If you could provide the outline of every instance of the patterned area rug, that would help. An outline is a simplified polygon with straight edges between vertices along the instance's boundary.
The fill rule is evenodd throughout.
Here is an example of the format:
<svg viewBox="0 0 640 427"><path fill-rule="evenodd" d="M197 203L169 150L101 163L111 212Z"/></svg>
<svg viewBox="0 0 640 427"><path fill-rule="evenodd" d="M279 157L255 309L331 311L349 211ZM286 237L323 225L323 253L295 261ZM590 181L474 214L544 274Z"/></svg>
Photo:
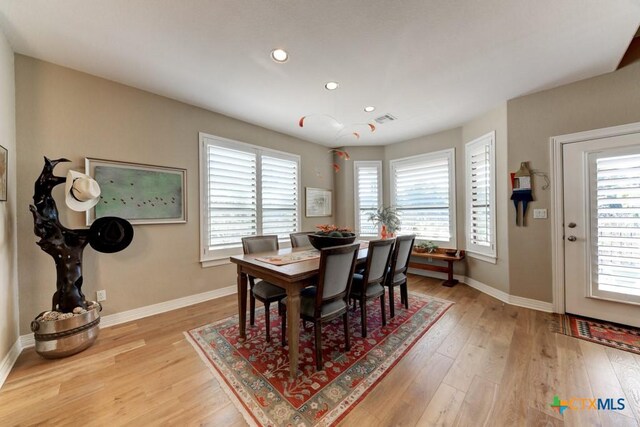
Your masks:
<svg viewBox="0 0 640 427"><path fill-rule="evenodd" d="M622 350L640 354L640 329L576 316L568 314L566 315L558 315L555 331L562 334L609 346Z"/></svg>
<svg viewBox="0 0 640 427"><path fill-rule="evenodd" d="M330 426L341 420L389 371L412 346L444 313L452 304L451 302L410 293L408 310L396 307L396 315L382 328L379 302L368 303L368 338L362 339L360 331L360 309L350 310L351 351L345 353L341 318L323 325L323 352L324 370L316 372L315 365L313 328L301 329L300 342L300 368L296 381L289 381L288 347L280 346L280 319L275 308L271 314L272 344L264 340L264 312L256 310L256 326L247 328L247 340L239 340L237 315L189 331L186 335L250 425L281 426Z"/></svg>

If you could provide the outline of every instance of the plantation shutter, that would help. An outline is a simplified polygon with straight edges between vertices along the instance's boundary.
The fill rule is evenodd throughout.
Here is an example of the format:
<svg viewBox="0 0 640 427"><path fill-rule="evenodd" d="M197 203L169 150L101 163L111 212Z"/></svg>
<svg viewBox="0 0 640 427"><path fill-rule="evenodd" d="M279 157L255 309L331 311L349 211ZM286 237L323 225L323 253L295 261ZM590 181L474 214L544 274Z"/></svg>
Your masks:
<svg viewBox="0 0 640 427"><path fill-rule="evenodd" d="M264 155L261 159L262 167L262 234L276 234L281 238L288 238L289 233L298 231L299 220L298 215L298 162Z"/></svg>
<svg viewBox="0 0 640 427"><path fill-rule="evenodd" d="M493 244L491 240L492 230L491 205L490 207L491 193L490 146L487 144L477 144L469 149L469 170L470 178L469 182L470 186L470 209L469 213L470 217L470 228L468 232L469 242L474 245L484 246L489 247Z"/></svg>
<svg viewBox="0 0 640 427"><path fill-rule="evenodd" d="M381 189L381 162L354 162L355 172L356 194L356 204L357 208L356 217L356 228L360 236L367 237L378 236L378 226L368 219L369 215L377 210L381 203L380 197Z"/></svg>
<svg viewBox="0 0 640 427"><path fill-rule="evenodd" d="M257 234L257 153L240 151L207 144L208 204L208 244L210 251L236 245L240 242L241 237Z"/></svg>
<svg viewBox="0 0 640 427"><path fill-rule="evenodd" d="M591 167L591 180L597 185L591 185L591 221L592 235L596 236L592 241L592 258L598 269L593 269L593 274L599 290L613 293L640 296L640 158L639 154L601 158L598 152L591 156L596 158L595 167Z"/></svg>
<svg viewBox="0 0 640 427"><path fill-rule="evenodd" d="M414 233L420 239L451 243L453 239L452 225L453 225L451 196L452 192L451 185L452 151L447 150L417 159L393 162L392 171L392 177L394 185L394 204L400 219L403 233Z"/></svg>
<svg viewBox="0 0 640 427"><path fill-rule="evenodd" d="M465 148L466 202L466 248L470 255L491 262L495 262L496 253L495 188L495 132L493 131L466 144Z"/></svg>

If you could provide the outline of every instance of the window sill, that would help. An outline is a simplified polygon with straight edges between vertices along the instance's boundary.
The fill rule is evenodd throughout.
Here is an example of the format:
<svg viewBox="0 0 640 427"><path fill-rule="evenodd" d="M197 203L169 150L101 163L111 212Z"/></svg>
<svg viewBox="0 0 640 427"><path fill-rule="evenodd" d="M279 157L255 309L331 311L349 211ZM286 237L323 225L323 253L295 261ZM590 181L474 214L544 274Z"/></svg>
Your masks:
<svg viewBox="0 0 640 427"><path fill-rule="evenodd" d="M478 253L467 250L466 253L467 256L470 257L489 263L493 264L497 264L497 257Z"/></svg>
<svg viewBox="0 0 640 427"><path fill-rule="evenodd" d="M202 260L200 261L202 269L203 268L215 267L218 266L227 265L231 264L229 257L225 257L225 258L212 259Z"/></svg>

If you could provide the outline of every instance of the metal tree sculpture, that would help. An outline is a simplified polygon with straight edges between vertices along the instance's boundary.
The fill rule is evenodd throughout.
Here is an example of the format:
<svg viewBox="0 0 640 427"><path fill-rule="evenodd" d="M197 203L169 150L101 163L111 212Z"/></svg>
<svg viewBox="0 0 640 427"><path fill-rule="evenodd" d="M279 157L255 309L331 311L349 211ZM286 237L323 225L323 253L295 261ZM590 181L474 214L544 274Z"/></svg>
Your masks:
<svg viewBox="0 0 640 427"><path fill-rule="evenodd" d="M43 251L54 257L57 274L57 289L53 296L52 303L52 310L67 313L72 312L76 307L87 308L85 297L81 290L83 282L82 271L82 258L83 250L89 242L89 230L83 229L70 229L65 227L60 223L57 207L51 193L54 187L65 182L66 178L53 175L53 169L58 163L70 161L64 158L55 160L50 160L44 157L45 164L41 173L35 184L34 195L34 205L29 206L34 218L34 232L40 239L37 243Z"/></svg>

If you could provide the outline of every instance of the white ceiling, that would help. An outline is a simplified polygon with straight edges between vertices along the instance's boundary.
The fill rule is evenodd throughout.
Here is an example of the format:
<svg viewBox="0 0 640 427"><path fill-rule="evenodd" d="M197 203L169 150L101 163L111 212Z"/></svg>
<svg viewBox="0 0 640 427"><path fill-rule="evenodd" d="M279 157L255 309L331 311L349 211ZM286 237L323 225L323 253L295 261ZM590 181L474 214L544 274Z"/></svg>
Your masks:
<svg viewBox="0 0 640 427"><path fill-rule="evenodd" d="M508 99L614 70L640 24L640 0L406 0L394 2L383 0L0 0L0 23L15 51L179 100L307 140L331 146L388 144L454 127ZM366 123L387 112L399 120L378 126L376 133L369 133ZM268 55L275 46L289 50L291 59L285 64L275 64ZM340 88L330 93L322 86L331 79L340 82ZM376 112L364 113L363 107L375 104ZM334 116L345 128L339 127L323 114ZM304 128L298 127L298 118L308 115ZM350 133L355 131L363 135L358 142Z"/></svg>

